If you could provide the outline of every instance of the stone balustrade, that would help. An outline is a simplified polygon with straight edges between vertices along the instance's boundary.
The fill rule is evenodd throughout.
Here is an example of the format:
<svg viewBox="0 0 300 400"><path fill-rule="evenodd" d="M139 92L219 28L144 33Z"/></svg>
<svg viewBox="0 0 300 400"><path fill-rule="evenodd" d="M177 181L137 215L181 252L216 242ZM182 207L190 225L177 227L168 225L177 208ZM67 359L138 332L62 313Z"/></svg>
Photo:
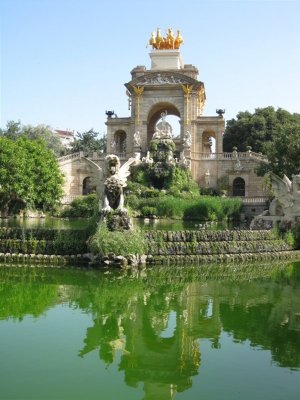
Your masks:
<svg viewBox="0 0 300 400"><path fill-rule="evenodd" d="M264 196L258 196L254 197L240 197L241 201L242 199L243 204L262 204L267 202L268 201L268 197Z"/></svg>
<svg viewBox="0 0 300 400"><path fill-rule="evenodd" d="M64 205L68 205L72 203L72 201L79 197L84 197L81 195L66 195L61 198L61 204Z"/></svg>
<svg viewBox="0 0 300 400"><path fill-rule="evenodd" d="M232 160L232 152L214 153L202 153L192 152L192 156L191 158L196 161L209 160ZM261 154L250 151L246 151L248 152L238 152L238 159L241 160L250 160L252 159L263 162L268 162L267 158Z"/></svg>
<svg viewBox="0 0 300 400"><path fill-rule="evenodd" d="M80 158L80 153L82 152L78 152L76 153L68 154L68 155L60 157L57 160L59 164L60 164L70 160L75 160Z"/></svg>
<svg viewBox="0 0 300 400"><path fill-rule="evenodd" d="M94 152L90 154L87 154L81 151L81 152L74 153L70 154L57 158L58 164L62 164L66 162L78 160L81 158L88 158L92 160L104 160L107 154L108 153L102 153ZM126 154L127 153L124 152L120 153L113 153L118 156L120 160L125 160L126 158Z"/></svg>

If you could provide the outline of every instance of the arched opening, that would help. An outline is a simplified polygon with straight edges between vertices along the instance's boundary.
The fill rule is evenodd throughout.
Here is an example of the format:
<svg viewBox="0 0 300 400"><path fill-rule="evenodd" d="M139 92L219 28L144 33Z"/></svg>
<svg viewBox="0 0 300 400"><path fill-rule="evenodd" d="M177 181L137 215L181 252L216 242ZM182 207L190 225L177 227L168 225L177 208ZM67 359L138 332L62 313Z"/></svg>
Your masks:
<svg viewBox="0 0 300 400"><path fill-rule="evenodd" d="M95 191L95 187L92 186L92 182L91 177L87 176L89 177L84 178L82 184L82 193L83 195L87 195Z"/></svg>
<svg viewBox="0 0 300 400"><path fill-rule="evenodd" d="M180 121L180 114L177 108L173 105L169 103L159 103L154 106L149 113L147 127L147 145L151 140L154 133L156 125L160 123L161 119L162 119L161 114L167 112L165 120L171 127L172 134L173 138L175 138L180 135L181 126Z"/></svg>
<svg viewBox="0 0 300 400"><path fill-rule="evenodd" d="M202 153L206 153L206 154L210 153L214 153L216 150L216 135L214 131L204 131L202 137Z"/></svg>
<svg viewBox="0 0 300 400"><path fill-rule="evenodd" d="M243 178L237 177L239 178L235 178L233 182L233 188L232 192L233 196L237 196L244 197L245 195L245 182Z"/></svg>
<svg viewBox="0 0 300 400"><path fill-rule="evenodd" d="M114 147L113 152L118 153L126 153L126 132L122 130L119 130L115 132L114 136L114 140L113 147Z"/></svg>

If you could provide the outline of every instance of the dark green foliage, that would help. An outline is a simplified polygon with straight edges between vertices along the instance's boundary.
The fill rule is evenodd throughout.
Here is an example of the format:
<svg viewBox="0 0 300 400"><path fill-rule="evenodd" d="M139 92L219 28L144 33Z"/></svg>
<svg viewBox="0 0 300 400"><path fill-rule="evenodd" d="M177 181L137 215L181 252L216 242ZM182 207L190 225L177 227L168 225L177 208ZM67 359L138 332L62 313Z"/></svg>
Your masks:
<svg viewBox="0 0 300 400"><path fill-rule="evenodd" d="M152 139L149 145L149 149L154 160L155 161L163 161L166 159L166 155L170 152L174 152L176 147L174 142L170 139L166 139L162 140Z"/></svg>
<svg viewBox="0 0 300 400"><path fill-rule="evenodd" d="M274 231L278 238L283 238L289 245L295 249L299 250L300 248L300 226L299 224L290 229L286 229L284 228L280 229L280 227L275 230Z"/></svg>
<svg viewBox="0 0 300 400"><path fill-rule="evenodd" d="M16 140L7 139L6 137L0 137L0 207L2 212L10 214L19 209L29 208L47 211L53 209L59 200L62 194L62 189L63 177L60 171L55 157L52 151L49 150L43 140L31 140L21 137Z"/></svg>
<svg viewBox="0 0 300 400"><path fill-rule="evenodd" d="M161 195L158 199L154 197L152 198L134 197L134 205L131 204L132 197L128 196L127 203L136 214L145 216L154 215L158 217L163 217L176 219L193 220L199 220L203 221L208 220L223 220L229 218L237 218L239 214L242 204L241 200L236 198L228 198L204 196L196 196L194 197L187 193L187 195L182 195L179 197L168 195Z"/></svg>
<svg viewBox="0 0 300 400"><path fill-rule="evenodd" d="M262 147L262 151L268 158L269 163L261 165L261 166L258 170L259 175L263 175L267 172L270 171L282 177L284 174L291 178L293 174L300 174L300 121L298 124L288 123L278 127L274 133L271 141L265 143Z"/></svg>
<svg viewBox="0 0 300 400"><path fill-rule="evenodd" d="M299 250L300 248L300 225L295 226L292 230L292 232L294 240L293 245L294 243L295 248Z"/></svg>
<svg viewBox="0 0 300 400"><path fill-rule="evenodd" d="M150 178L149 174L148 169L143 166L133 166L130 171L131 171L131 175L127 185L129 191L130 190L135 190L134 188L135 186L133 185L137 184L145 186L150 186Z"/></svg>
<svg viewBox="0 0 300 400"><path fill-rule="evenodd" d="M152 217L156 215L156 209L157 211L156 207L146 206L142 206L140 212L141 210L141 216L146 217Z"/></svg>
<svg viewBox="0 0 300 400"><path fill-rule="evenodd" d="M193 179L189 170L175 166L172 170L166 182L166 186L170 193L177 195L181 193L198 194L199 190L197 183Z"/></svg>
<svg viewBox="0 0 300 400"><path fill-rule="evenodd" d="M261 152L268 157L269 163L261 166L257 171L259 175L264 175L268 170L282 177L285 173L289 177L300 172L300 114L292 114L287 111L280 108L276 110L273 107L257 108L253 114L247 111L238 113L237 118L228 121L223 139L223 143L224 151L231 152L235 145L239 151L247 151L247 146L251 146L252 150L256 152Z"/></svg>
<svg viewBox="0 0 300 400"><path fill-rule="evenodd" d="M56 156L60 156L64 152L64 148L59 138L54 131L50 126L43 125L39 125L34 127L30 125L23 126L20 122L8 121L7 125L5 129L0 129L0 137L2 136L9 139L14 141L22 137L32 141L39 140L43 140L45 143L48 149L52 151Z"/></svg>
<svg viewBox="0 0 300 400"><path fill-rule="evenodd" d="M253 151L258 152L265 152L265 143L273 141L275 132L286 124L290 124L298 126L300 125L300 114L291 114L287 111L280 108L276 110L272 107L268 107L264 108L257 108L253 114L247 111L238 113L236 119L228 120L223 139L223 143L224 151L231 152L233 147L236 146L239 151L247 151L247 146L251 146Z"/></svg>
<svg viewBox="0 0 300 400"><path fill-rule="evenodd" d="M128 183L125 199L127 205L135 215L149 216L154 215L160 217L179 218L183 218L185 209L194 201L199 198L199 192L197 184L193 180L191 176L190 171L176 166L172 166L167 175L163 180L164 184L163 190L156 189L149 184L153 171L149 168L139 166L132 169L133 173L131 179Z"/></svg>
<svg viewBox="0 0 300 400"><path fill-rule="evenodd" d="M101 223L98 228L95 234L90 238L89 243L90 248L94 254L98 254L102 256L106 256L110 254L125 256L132 254L145 254L145 241L143 233L137 229L133 230L121 231L109 231L105 224Z"/></svg>
<svg viewBox="0 0 300 400"><path fill-rule="evenodd" d="M97 213L99 200L97 195L95 193L80 197L74 199L70 205L62 210L61 215L61 217L67 218L66 217L72 218L75 217L84 217L89 218L93 216Z"/></svg>
<svg viewBox="0 0 300 400"><path fill-rule="evenodd" d="M82 151L86 154L89 154L93 152L102 151L104 154L106 151L106 136L101 137L99 132L95 132L92 128L90 130L82 133L78 132L77 133L74 141L71 145L70 149L68 149L68 153L74 153Z"/></svg>

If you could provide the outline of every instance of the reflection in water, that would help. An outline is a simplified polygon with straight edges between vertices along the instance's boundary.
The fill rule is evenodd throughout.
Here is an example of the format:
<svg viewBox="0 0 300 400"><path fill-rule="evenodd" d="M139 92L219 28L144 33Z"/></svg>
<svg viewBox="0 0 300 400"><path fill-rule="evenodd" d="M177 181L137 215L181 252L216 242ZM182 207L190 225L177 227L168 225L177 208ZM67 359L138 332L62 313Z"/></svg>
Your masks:
<svg viewBox="0 0 300 400"><path fill-rule="evenodd" d="M0 218L0 227L15 227L29 229L45 228L60 229L83 229L87 227L90 223L90 219L86 218L67 218L67 219L51 217L41 218L23 218L19 217L17 218L11 217L9 218Z"/></svg>
<svg viewBox="0 0 300 400"><path fill-rule="evenodd" d="M78 308L92 316L92 325L86 328L86 333L82 340L82 348L78 349L78 355L83 359L95 351L106 365L112 364L119 353L118 370L123 371L126 384L133 388L143 383L144 399L172 399L176 392L182 392L192 387L192 377L198 375L206 361L201 355L201 340L210 340L212 349L221 349L221 332L227 332L235 342L244 343L249 340L251 346L270 351L274 364L296 370L300 369L300 263L291 265L265 266L228 266L192 268L157 268L136 275L114 272L67 270L0 268L0 319L12 318L20 320L26 315L37 317L55 304L68 303L74 310Z"/></svg>

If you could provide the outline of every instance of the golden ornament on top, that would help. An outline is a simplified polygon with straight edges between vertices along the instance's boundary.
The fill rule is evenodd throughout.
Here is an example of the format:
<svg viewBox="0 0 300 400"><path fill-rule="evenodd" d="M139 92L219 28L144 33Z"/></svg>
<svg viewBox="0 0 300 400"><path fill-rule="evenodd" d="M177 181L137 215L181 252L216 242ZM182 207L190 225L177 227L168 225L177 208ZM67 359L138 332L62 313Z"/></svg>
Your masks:
<svg viewBox="0 0 300 400"><path fill-rule="evenodd" d="M177 33L176 38L171 27L168 29L166 37L163 37L161 34L160 28L157 28L157 32L152 32L151 37L149 40L148 44L152 46L153 49L160 50L166 50L179 49L180 45L183 44L183 39L181 35L180 30L177 30Z"/></svg>

